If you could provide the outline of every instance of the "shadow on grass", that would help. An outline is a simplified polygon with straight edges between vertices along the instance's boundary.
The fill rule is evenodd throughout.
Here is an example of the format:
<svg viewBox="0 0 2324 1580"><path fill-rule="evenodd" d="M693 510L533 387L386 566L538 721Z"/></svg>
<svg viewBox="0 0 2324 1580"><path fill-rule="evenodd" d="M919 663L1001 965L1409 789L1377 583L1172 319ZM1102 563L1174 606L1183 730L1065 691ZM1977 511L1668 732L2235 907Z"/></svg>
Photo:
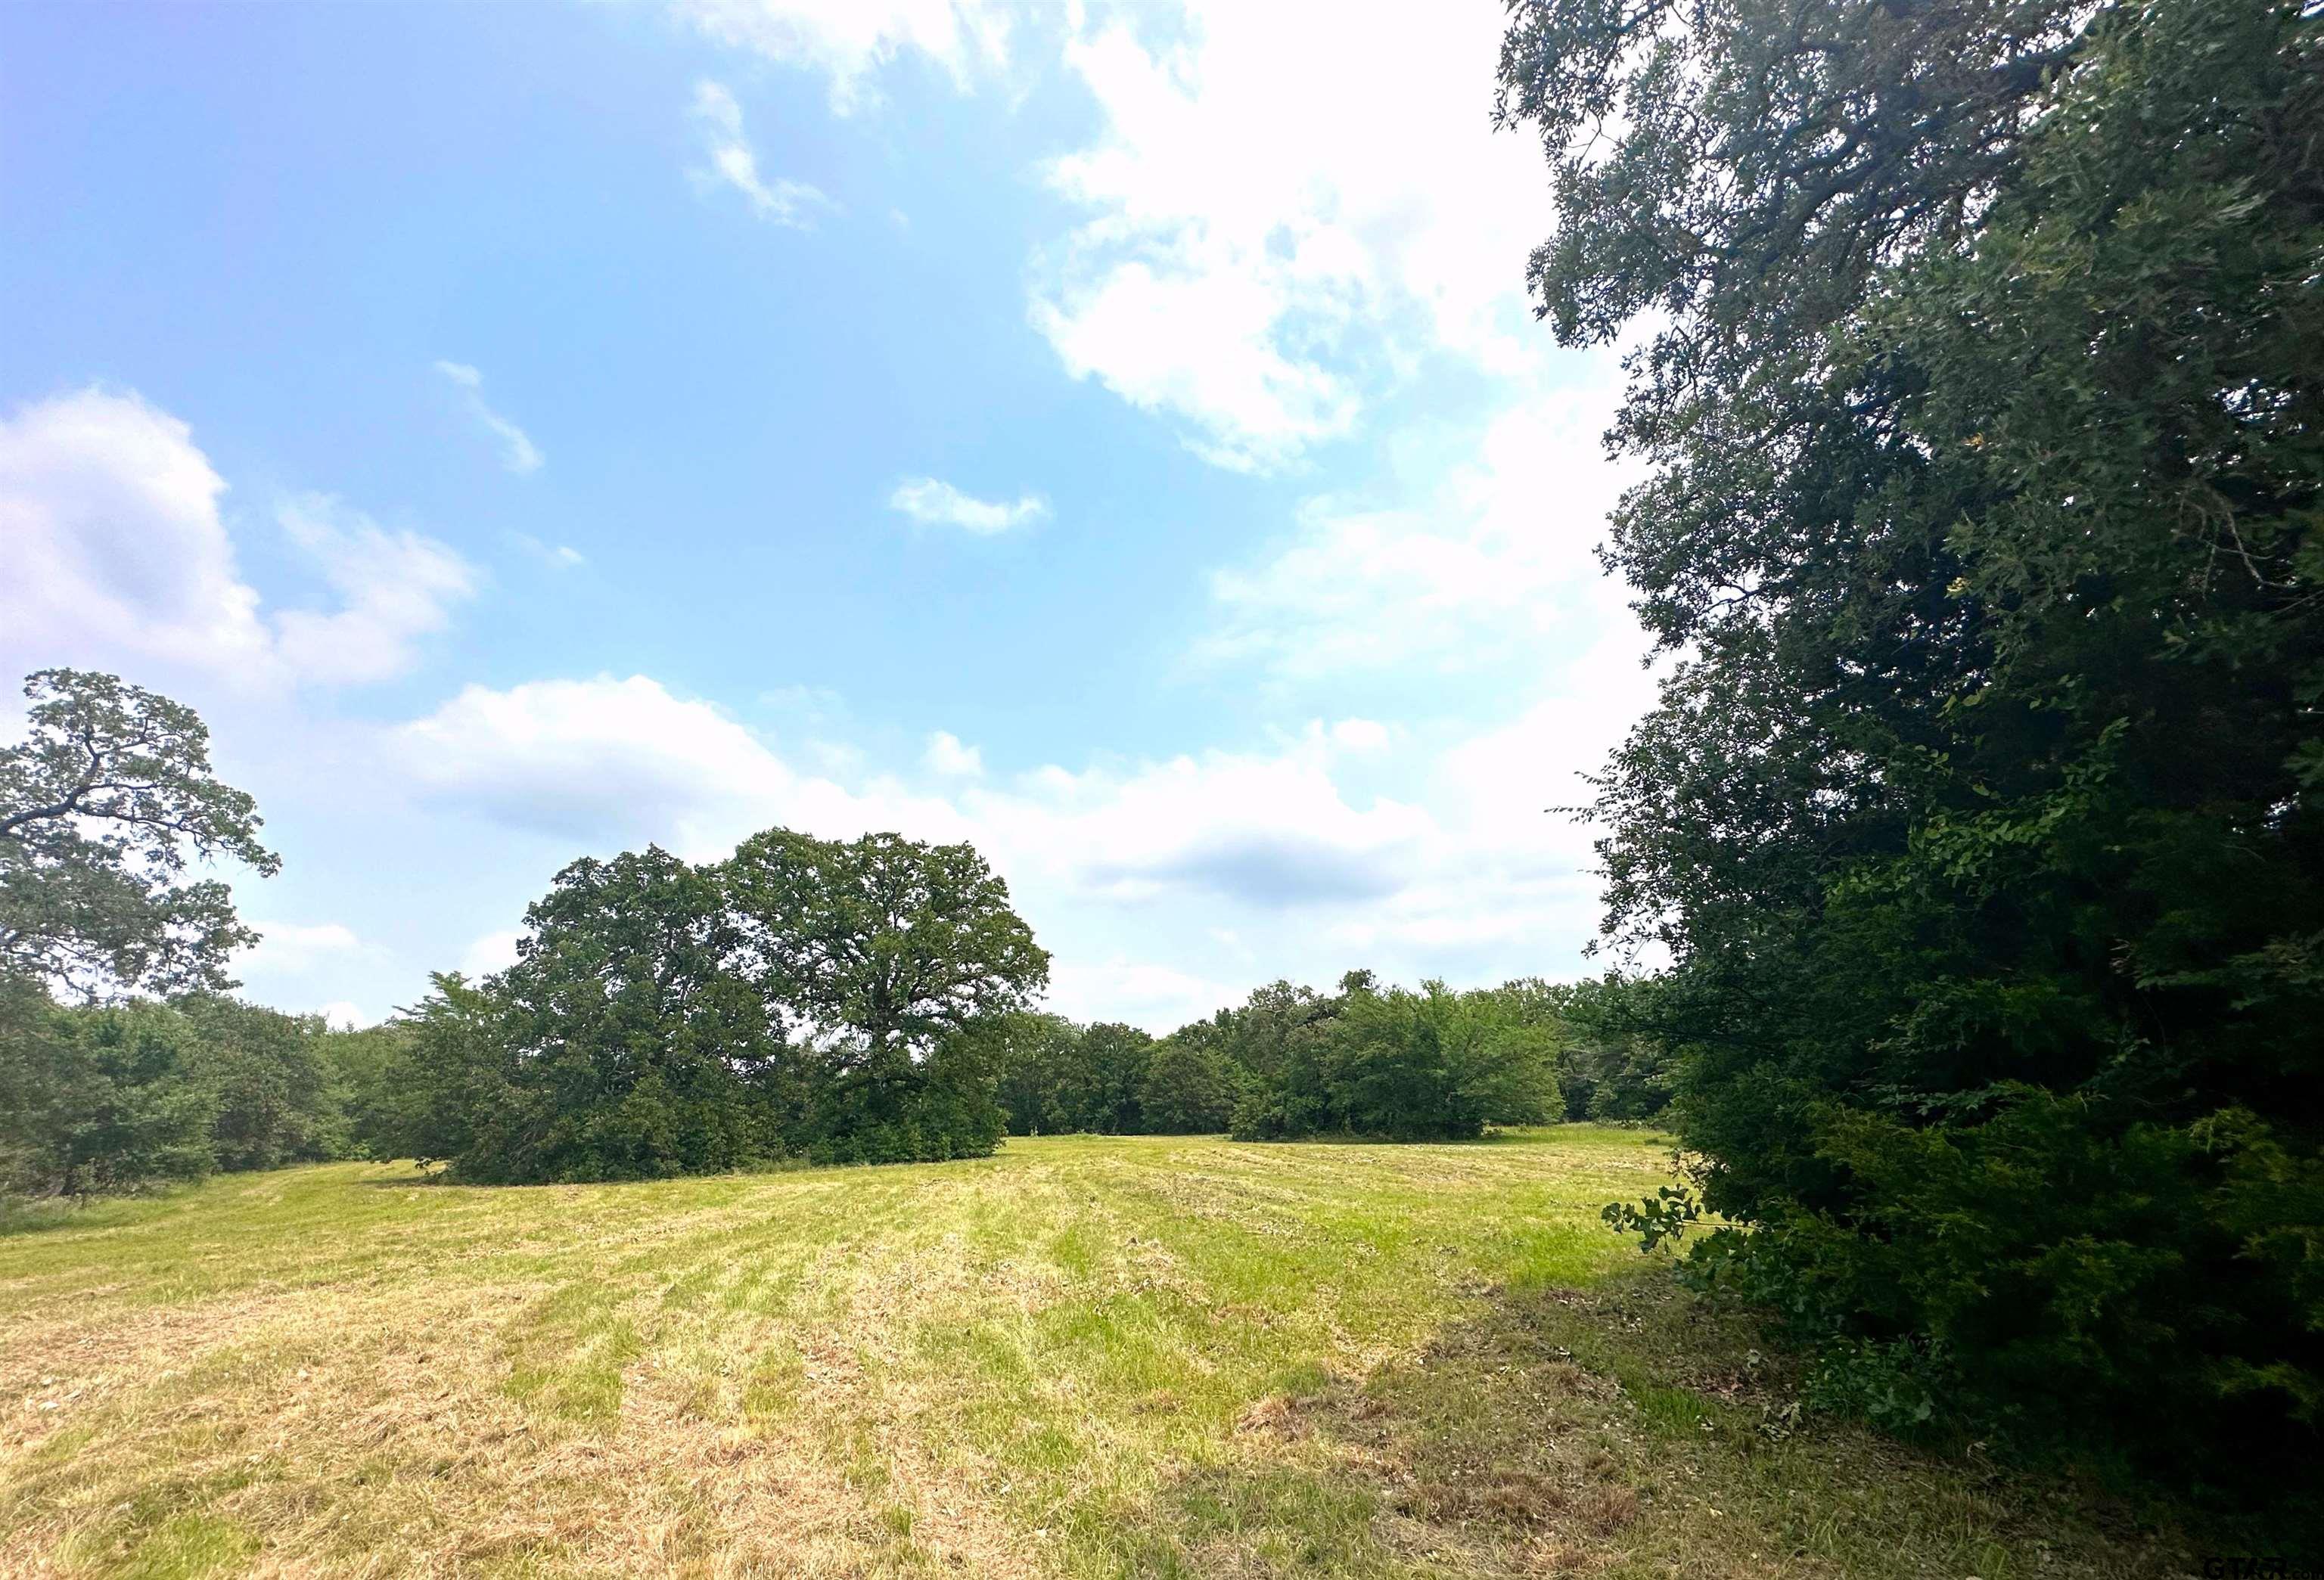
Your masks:
<svg viewBox="0 0 2324 1580"><path fill-rule="evenodd" d="M0 1239L30 1236L71 1229L106 1228L137 1223L161 1213L195 1188L188 1186L161 1189L133 1195L78 1198L50 1198L32 1200L0 1198Z"/></svg>
<svg viewBox="0 0 2324 1580"><path fill-rule="evenodd" d="M1185 1138L1227 1141L1233 1144L1272 1148L1350 1146L1378 1147L1430 1146L1476 1147L1536 1145L1562 1127L1554 1123L1539 1125L1492 1127L1475 1136L1398 1136L1342 1133L1328 1133L1290 1137L1239 1139L1226 1135ZM1648 1123L1592 1120L1576 1123L1596 1130L1626 1132L1655 1142L1670 1140L1667 1133Z"/></svg>
<svg viewBox="0 0 2324 1580"><path fill-rule="evenodd" d="M1091 1568L1135 1575L1584 1574L1787 1576L2165 1576L2190 1572L2177 1537L2140 1531L2124 1511L2071 1489L1972 1462L1943 1460L1847 1424L1799 1419L1784 1369L1756 1351L1744 1321L1710 1315L1655 1272L1596 1289L1506 1291L1476 1318L1445 1327L1425 1349L1358 1377L1318 1376L1247 1411L1222 1460L1187 1469L1145 1509L1115 1511L1089 1537Z"/></svg>

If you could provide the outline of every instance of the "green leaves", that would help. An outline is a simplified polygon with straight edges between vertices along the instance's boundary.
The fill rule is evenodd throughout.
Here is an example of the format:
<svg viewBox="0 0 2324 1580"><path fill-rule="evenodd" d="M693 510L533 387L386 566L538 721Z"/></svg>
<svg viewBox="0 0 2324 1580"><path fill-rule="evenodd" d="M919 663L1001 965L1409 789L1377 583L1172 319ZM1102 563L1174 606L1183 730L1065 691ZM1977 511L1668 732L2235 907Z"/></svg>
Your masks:
<svg viewBox="0 0 2324 1580"><path fill-rule="evenodd" d="M969 846L927 846L884 834L843 844L772 829L746 842L729 863L696 867L658 848L571 863L528 913L516 965L478 987L447 976L408 1019L408 1035L385 1055L410 1098L381 1095L375 1125L388 1144L484 1181L652 1178L749 1167L795 1155L864 1162L976 1155L990 1151L1001 1134L993 1037L1046 978L1047 957L1009 905L1006 888Z"/></svg>
<svg viewBox="0 0 2324 1580"><path fill-rule="evenodd" d="M885 833L842 843L775 829L745 841L721 871L740 926L758 960L762 990L797 1014L806 1041L832 1053L843 1067L927 1054L937 1042L975 1019L1021 1010L1047 982L1048 959L1010 905L1007 887L970 845L930 846Z"/></svg>
<svg viewBox="0 0 2324 1580"><path fill-rule="evenodd" d="M91 995L126 990L225 989L229 957L258 936L237 921L226 885L216 880L182 881L189 860L235 859L266 876L279 870L280 859L258 841L260 822L251 796L217 780L208 763L207 730L191 709L106 675L59 669L37 672L24 683L31 707L27 739L0 750L0 969Z"/></svg>
<svg viewBox="0 0 2324 1580"><path fill-rule="evenodd" d="M1859 1409L1908 1420L1933 1396L1964 1417L2164 1461L2200 1443L2251 1477L2315 1456L2324 1292L2284 1269L2317 1242L2324 926L2324 12L2284 0L1978 0L1926 6L1880 0L1520 0L1503 57L1502 116L1537 127L1551 153L1562 225L1534 259L1538 305L1569 342L1604 341L1653 315L1616 441L1656 467L1616 516L1606 556L1676 660L1661 698L1597 781L1612 933L1664 946L1675 964L1653 1012L1680 1065L1675 1104L1711 1210L1752 1226L1696 1255L1737 1269L1840 1368ZM2264 1176L2286 1218L2264 1235L2249 1215ZM2242 1114L2236 1147L2194 1144Z"/></svg>
<svg viewBox="0 0 2324 1580"><path fill-rule="evenodd" d="M341 1156L346 1148L338 1093L318 1048L320 1023L206 995L187 996L169 1004L139 999L101 1006L57 1006L36 982L0 977L0 1194L73 1196L134 1190L158 1183L198 1179L217 1170L255 1169Z"/></svg>

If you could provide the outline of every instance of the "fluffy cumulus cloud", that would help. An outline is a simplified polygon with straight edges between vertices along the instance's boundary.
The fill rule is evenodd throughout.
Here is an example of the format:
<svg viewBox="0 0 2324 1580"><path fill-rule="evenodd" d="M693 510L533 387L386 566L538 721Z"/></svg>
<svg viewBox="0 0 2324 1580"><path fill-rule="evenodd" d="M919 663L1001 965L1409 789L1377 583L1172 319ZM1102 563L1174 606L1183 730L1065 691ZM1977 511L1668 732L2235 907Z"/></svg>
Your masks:
<svg viewBox="0 0 2324 1580"><path fill-rule="evenodd" d="M1551 222L1537 148L1489 129L1501 15L1489 5L1432 14L1424 27L1386 3L1333 9L1197 0L1174 7L1103 7L1041 15L972 0L676 0L678 11L711 39L758 57L822 72L841 115L875 105L881 69L907 57L936 65L963 90L1006 68L1057 65L1088 91L1100 115L1096 136L1045 165L1046 181L1084 216L1036 257L1030 317L1069 371L1177 424L1198 454L1238 471L1272 471L1356 428L1370 396L1431 352L1446 352L1501 372L1527 365L1521 307L1526 258Z"/></svg>
<svg viewBox="0 0 2324 1580"><path fill-rule="evenodd" d="M746 134L742 108L730 89L716 82L705 79L697 84L690 112L706 162L690 172L697 187L706 190L724 186L742 194L759 216L775 224L811 230L816 211L834 207L827 196L810 184L785 178L767 179L760 170L757 155Z"/></svg>
<svg viewBox="0 0 2324 1580"><path fill-rule="evenodd" d="M1439 831L1426 811L1384 797L1359 798L1345 793L1333 776L1333 752L1319 729L1270 751L1190 755L1125 767L1043 768L1007 789L964 798L964 809L989 838L1091 898L1133 905L1175 898L1222 901L1267 913L1373 899L1401 888L1425 862Z"/></svg>
<svg viewBox="0 0 2324 1580"><path fill-rule="evenodd" d="M929 840L972 839L991 853L1087 898L1134 904L1174 894L1222 897L1268 910L1395 889L1434 834L1426 813L1384 798L1359 805L1343 797L1329 772L1333 749L1320 725L1277 753L1194 755L1119 768L1046 767L1000 784L984 781L981 752L945 731L932 737L924 765L936 786L920 789L890 774L830 775L804 767L712 703L678 695L647 675L467 688L431 714L396 728L383 749L433 802L548 835L604 846L654 840L700 859L722 854L744 834L777 823L834 838L889 828Z"/></svg>
<svg viewBox="0 0 2324 1580"><path fill-rule="evenodd" d="M979 74L1002 67L1009 53L1010 14L1005 6L984 0L678 0L677 9L711 39L781 64L816 70L826 77L834 112L846 115L879 101L873 78L881 67L909 51L940 65L963 91L971 87Z"/></svg>
<svg viewBox="0 0 2324 1580"><path fill-rule="evenodd" d="M1038 494L1024 493L1013 501L987 501L966 493L949 483L931 478L918 478L899 482L890 497L890 506L918 524L954 526L977 536L993 536L1040 520L1049 514L1048 501Z"/></svg>
<svg viewBox="0 0 2324 1580"><path fill-rule="evenodd" d="M945 778L972 778L981 776L983 771L981 749L965 744L949 731L937 730L930 735L924 756L924 763L932 773Z"/></svg>
<svg viewBox="0 0 2324 1580"><path fill-rule="evenodd" d="M447 545L410 530L390 531L324 495L290 500L277 511L277 525L337 597L334 608L268 611L238 567L235 541L221 507L226 487L182 421L132 393L91 389L35 403L0 421L0 532L14 563L0 582L0 648L12 661L146 666L219 675L250 685L372 681L402 672L417 661L419 639L446 624L451 606L473 595L476 574Z"/></svg>
<svg viewBox="0 0 2324 1580"><path fill-rule="evenodd" d="M476 938L463 953L457 969L472 981L503 970L517 962L520 934L516 929L505 929L490 932Z"/></svg>
<svg viewBox="0 0 2324 1580"><path fill-rule="evenodd" d="M1548 225L1536 150L1488 130L1500 17L1492 6L1448 11L1416 27L1402 14L1218 3L1186 5L1174 32L1156 29L1146 13L1112 13L1067 43L1064 59L1097 100L1104 128L1093 144L1053 161L1048 180L1089 216L1051 256L1031 312L1069 370L1183 423L1197 451L1231 468L1268 470L1354 427L1370 382L1431 350L1446 350L1506 372L1526 360L1515 337L1526 255Z"/></svg>
<svg viewBox="0 0 2324 1580"><path fill-rule="evenodd" d="M253 666L269 657L272 638L258 615L259 595L242 581L219 505L226 486L192 440L189 426L134 395L91 389L35 404L0 422L0 530L12 565L0 587L0 638L15 653L69 655L116 651L202 666Z"/></svg>
<svg viewBox="0 0 2324 1580"><path fill-rule="evenodd" d="M429 715L395 728L385 746L385 759L406 763L412 782L435 804L592 848L616 849L652 840L696 859L723 856L743 834L777 823L823 835L853 835L874 827L899 827L956 839L961 823L939 802L913 798L883 781L873 791L854 790L780 758L759 735L711 702L679 696L648 676L531 682L501 691L472 684Z"/></svg>
<svg viewBox="0 0 2324 1580"><path fill-rule="evenodd" d="M1321 982L1360 962L1410 977L1431 971L1477 980L1540 969L1545 948L1568 953L1590 928L1595 893L1585 832L1541 809L1601 753L1626 705L1600 682L1544 700L1531 713L1454 742L1409 795L1393 797L1360 787L1388 731L1373 720L1317 721L1259 749L995 774L974 747L940 731L911 774L807 766L815 751L769 739L710 703L680 695L646 675L470 688L383 742L383 759L402 765L437 816L476 818L605 852L655 841L695 859L718 859L751 831L779 824L835 838L888 829L929 841L972 841L993 863L1057 960L1056 1004L1069 1014L1129 1018L1163 1029L1237 997L1255 980L1279 974ZM478 939L466 964L483 970L510 959L511 935Z"/></svg>
<svg viewBox="0 0 2324 1580"><path fill-rule="evenodd" d="M536 472L543 464L545 457L524 430L488 404L482 392L483 374L472 365L440 359L435 364L436 370L460 391L463 404L472 420L499 442L504 469L521 475Z"/></svg>

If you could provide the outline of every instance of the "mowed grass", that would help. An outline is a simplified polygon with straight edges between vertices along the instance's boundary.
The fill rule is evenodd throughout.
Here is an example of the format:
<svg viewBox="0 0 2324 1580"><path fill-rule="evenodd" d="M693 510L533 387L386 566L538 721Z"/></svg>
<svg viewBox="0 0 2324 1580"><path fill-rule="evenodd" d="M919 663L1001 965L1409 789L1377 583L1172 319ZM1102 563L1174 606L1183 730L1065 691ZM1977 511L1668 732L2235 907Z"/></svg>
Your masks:
<svg viewBox="0 0 2324 1580"><path fill-rule="evenodd" d="M1137 1575L2166 1575L2176 1556L2048 1494L1837 1428L1782 1431L1783 1378L1738 1329L1701 1316L1597 1216L1667 1177L1667 1144L1638 1133L1574 1125L1461 1146L1250 1145L1184 1138L1016 1140L990 1161L612 1186L468 1190L419 1181L407 1166L336 1165L226 1178L162 1200L101 1205L0 1237L0 1572L162 1576L236 1573Z"/></svg>

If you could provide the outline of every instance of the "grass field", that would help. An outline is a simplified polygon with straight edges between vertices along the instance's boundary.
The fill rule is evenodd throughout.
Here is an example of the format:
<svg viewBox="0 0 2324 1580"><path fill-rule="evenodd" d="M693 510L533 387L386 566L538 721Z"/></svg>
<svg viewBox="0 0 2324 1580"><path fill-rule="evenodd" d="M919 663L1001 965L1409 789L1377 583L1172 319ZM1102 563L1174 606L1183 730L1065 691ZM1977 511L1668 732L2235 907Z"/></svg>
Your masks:
<svg viewBox="0 0 2324 1580"><path fill-rule="evenodd" d="M1238 1145L1211 1139L1041 1139L975 1162L586 1187L469 1190L419 1182L404 1166L336 1165L228 1178L167 1199L101 1205L0 1236L0 1572L180 1575L215 1573L1206 1575L1801 1575L2003 1576L2175 1574L2173 1557L2049 1495L1833 1427L1770 1433L1784 1380L1740 1332L1701 1318L1596 1217L1601 1202L1652 1188L1668 1163L1654 1137L1571 1126L1467 1146Z"/></svg>

